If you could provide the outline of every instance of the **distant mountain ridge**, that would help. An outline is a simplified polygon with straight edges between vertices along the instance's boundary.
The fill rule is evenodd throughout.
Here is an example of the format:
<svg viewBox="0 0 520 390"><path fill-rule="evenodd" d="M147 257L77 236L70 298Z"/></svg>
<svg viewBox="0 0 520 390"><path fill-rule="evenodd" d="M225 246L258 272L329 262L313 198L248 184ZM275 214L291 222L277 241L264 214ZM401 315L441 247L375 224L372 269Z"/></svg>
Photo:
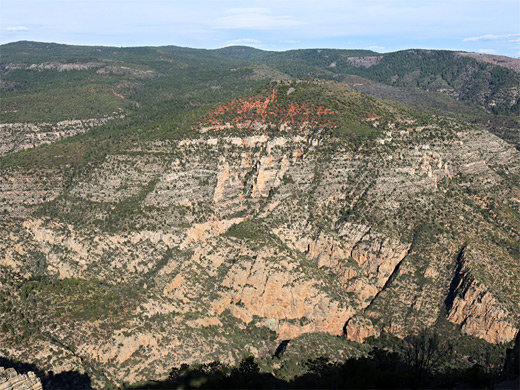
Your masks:
<svg viewBox="0 0 520 390"><path fill-rule="evenodd" d="M0 85L1 90L18 90L22 84L15 76L17 66L47 66L51 60L63 64L73 60L69 67L102 61L108 72L122 72L112 66L112 62L128 64L134 72L147 72L151 75L161 75L160 69L168 70L167 63L182 67L194 61L220 68L224 65L253 68L258 77L295 78L315 77L344 82L367 94L392 100L397 100L420 109L434 110L456 116L469 115L491 131L520 148L519 122L520 106L520 59L496 56L437 50L407 50L382 54L367 50L310 49L273 52L242 46L232 46L216 50L194 49L172 46L123 48L96 46L78 46L22 41L2 45L1 67L3 76ZM108 89L105 100L110 98L113 109L101 111L103 115L111 115L117 106L122 106ZM16 110L16 105L4 94L2 102L8 113ZM79 118L71 115L56 117L56 121ZM18 114L9 114L4 120L14 121ZM102 72L100 65L96 70Z"/></svg>

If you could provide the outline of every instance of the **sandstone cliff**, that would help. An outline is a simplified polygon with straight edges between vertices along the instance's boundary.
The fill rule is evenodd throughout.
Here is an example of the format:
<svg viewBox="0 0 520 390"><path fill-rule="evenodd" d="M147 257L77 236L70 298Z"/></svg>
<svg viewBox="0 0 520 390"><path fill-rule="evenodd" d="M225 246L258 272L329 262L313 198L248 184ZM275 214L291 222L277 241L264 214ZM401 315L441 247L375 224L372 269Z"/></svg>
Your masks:
<svg viewBox="0 0 520 390"><path fill-rule="evenodd" d="M0 390L43 390L41 381L37 378L33 372L29 372L26 374L19 374L12 368L6 369L0 366Z"/></svg>
<svg viewBox="0 0 520 390"><path fill-rule="evenodd" d="M193 136L170 140L132 140L72 175L66 166L10 167L1 172L0 191L3 212L0 217L1 317L2 323L22 322L26 330L21 341L13 331L0 343L0 351L7 356L33 361L57 372L83 367L94 375L96 384L132 382L165 375L173 365L214 360L235 362L245 350L260 356L271 356L280 342L319 331L358 342L387 331L401 338L433 324L443 315L464 333L495 343L510 342L518 331L520 308L519 264L515 259L518 229L520 153L486 131L447 118L431 117L428 123L376 101L368 100L337 83L282 83L262 96L218 106L195 124ZM285 101L302 92L298 89L317 88L320 104ZM372 135L359 141L355 126ZM344 121L355 110L357 123ZM281 106L292 108L280 117ZM228 115L243 115L228 123ZM251 110L254 121L245 122Z"/></svg>

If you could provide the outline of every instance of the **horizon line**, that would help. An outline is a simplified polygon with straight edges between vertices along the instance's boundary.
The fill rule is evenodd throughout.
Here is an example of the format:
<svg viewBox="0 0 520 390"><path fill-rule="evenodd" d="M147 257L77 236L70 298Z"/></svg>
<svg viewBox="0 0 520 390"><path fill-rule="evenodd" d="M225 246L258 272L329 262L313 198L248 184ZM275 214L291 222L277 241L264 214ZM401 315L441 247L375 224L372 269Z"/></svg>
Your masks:
<svg viewBox="0 0 520 390"><path fill-rule="evenodd" d="M353 48L345 49L330 47L318 47L298 48L282 50L268 50L246 45L234 44L226 45L221 47L213 48L182 46L173 44L163 45L146 45L126 46L108 45L86 44L76 44L47 41L21 40L13 41L0 43L1 46L19 43L27 43L52 44L68 46L91 47L120 48L145 48L176 47L185 49L202 50L214 51L232 47L239 47L252 49L264 52L282 52L302 50L333 50L356 51L363 51L372 52L378 54L386 54L399 52L403 51L414 50L448 51L453 52L472 53L480 55L485 55L503 57L515 59L520 59L520 57L512 57L502 54L485 53L455 49L437 49L414 47L393 51L381 52L366 48Z"/></svg>

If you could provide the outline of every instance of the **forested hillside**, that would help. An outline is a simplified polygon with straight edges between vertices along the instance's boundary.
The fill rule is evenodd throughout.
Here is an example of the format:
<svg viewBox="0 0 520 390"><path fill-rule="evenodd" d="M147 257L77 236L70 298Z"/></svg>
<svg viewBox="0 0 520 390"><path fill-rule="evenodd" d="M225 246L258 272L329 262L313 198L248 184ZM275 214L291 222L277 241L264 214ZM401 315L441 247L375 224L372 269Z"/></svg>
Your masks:
<svg viewBox="0 0 520 390"><path fill-rule="evenodd" d="M378 387L386 377L390 387L483 387L509 379L506 353L518 335L520 319L520 265L517 258L520 235L520 153L518 148L518 72L454 52L415 50L384 54L369 51L324 49L271 52L242 47L200 50L170 46L130 48L72 46L32 42L19 42L1 46L0 211L0 356L4 366L12 365L21 373L28 364L50 389L68 378L79 386L103 388L250 386L261 380L277 388L345 384ZM368 381L352 373L367 372Z"/></svg>

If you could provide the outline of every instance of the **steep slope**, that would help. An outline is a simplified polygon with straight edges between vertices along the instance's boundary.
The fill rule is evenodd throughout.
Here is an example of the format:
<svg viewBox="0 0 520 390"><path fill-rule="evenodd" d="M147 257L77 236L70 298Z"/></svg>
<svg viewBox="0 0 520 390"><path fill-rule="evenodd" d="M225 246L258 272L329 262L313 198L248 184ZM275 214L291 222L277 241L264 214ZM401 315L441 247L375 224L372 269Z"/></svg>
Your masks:
<svg viewBox="0 0 520 390"><path fill-rule="evenodd" d="M163 377L173 365L216 360L236 362L245 350L259 357L271 357L281 342L319 331L357 341L386 332L403 337L420 329L448 322L461 332L494 343L510 342L518 331L520 308L520 267L516 256L520 225L519 152L485 130L444 117L418 116L368 97L336 82L314 80L273 82L255 94L222 102L172 125L134 134L134 127L109 142L106 134L95 133L3 158L0 185L3 211L0 215L0 322L5 335L0 342L0 351L4 356L34 363L57 372L72 369L90 374L98 386ZM345 355L355 356L362 349L344 341ZM97 146L103 153L88 152Z"/></svg>

